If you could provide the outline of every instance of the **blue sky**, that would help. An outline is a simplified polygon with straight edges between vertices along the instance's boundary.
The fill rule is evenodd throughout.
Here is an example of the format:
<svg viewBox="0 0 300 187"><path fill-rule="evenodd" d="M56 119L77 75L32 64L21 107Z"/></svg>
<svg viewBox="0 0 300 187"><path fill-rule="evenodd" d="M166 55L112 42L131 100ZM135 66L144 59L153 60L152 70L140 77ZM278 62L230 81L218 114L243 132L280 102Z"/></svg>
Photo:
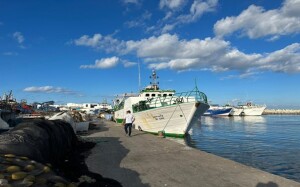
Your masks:
<svg viewBox="0 0 300 187"><path fill-rule="evenodd" d="M300 0L255 0L251 1L229 0L90 0L82 1L76 0L60 1L46 0L40 1L28 0L24 1L20 0L15 1L1 0L0 5L0 61L1 69L0 94L12 90L18 100L26 99L30 102L54 100L58 104L70 102L100 102L104 99L111 100L114 95L129 92L138 92L139 87L138 74L138 63L140 63L142 87L147 86L152 69L156 69L159 76L160 87L167 89L172 88L179 92L192 90L196 79L200 90L204 92L213 103L223 104L233 101L251 101L261 104L266 104L271 108L300 108L300 38Z"/></svg>

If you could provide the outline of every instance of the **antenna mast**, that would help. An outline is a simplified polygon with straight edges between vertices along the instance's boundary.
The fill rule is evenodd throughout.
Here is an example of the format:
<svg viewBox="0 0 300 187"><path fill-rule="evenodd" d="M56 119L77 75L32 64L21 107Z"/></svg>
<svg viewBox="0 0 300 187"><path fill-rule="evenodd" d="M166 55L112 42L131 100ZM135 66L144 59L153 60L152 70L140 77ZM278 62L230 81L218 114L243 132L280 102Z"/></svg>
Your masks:
<svg viewBox="0 0 300 187"><path fill-rule="evenodd" d="M158 84L160 83L156 80L159 78L156 73L155 69L152 70L152 75L149 77L153 79L152 80L151 85L152 89L157 90L159 90Z"/></svg>
<svg viewBox="0 0 300 187"><path fill-rule="evenodd" d="M139 80L138 88L139 92L141 89L141 81L140 70L140 66L139 57L138 59L138 82Z"/></svg>

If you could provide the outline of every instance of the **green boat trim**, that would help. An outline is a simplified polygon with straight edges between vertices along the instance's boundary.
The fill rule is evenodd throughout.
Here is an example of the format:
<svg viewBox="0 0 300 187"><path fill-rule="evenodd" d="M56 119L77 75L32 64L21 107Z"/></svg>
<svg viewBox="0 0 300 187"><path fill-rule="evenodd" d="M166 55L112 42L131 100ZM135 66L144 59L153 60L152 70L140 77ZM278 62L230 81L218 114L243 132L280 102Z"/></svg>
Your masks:
<svg viewBox="0 0 300 187"><path fill-rule="evenodd" d="M169 133L163 133L163 135L167 137L180 138L184 138L185 136L185 134L181 134ZM156 133L155 132L143 131L144 132L155 135L157 135L162 131L160 131Z"/></svg>
<svg viewBox="0 0 300 187"><path fill-rule="evenodd" d="M116 119L116 123L123 123L123 120L125 119L117 118Z"/></svg>
<svg viewBox="0 0 300 187"><path fill-rule="evenodd" d="M160 90L148 89L144 89L143 91L142 89L140 93L147 92L153 92L157 93L170 92L177 92L174 90Z"/></svg>
<svg viewBox="0 0 300 187"><path fill-rule="evenodd" d="M185 134L168 133L164 132L164 134L163 132L164 136L169 137L180 138L184 138L185 136ZM157 132L143 131L144 132L155 135L157 135L162 131ZM116 121L116 123L121 124L123 123L123 119L117 118Z"/></svg>

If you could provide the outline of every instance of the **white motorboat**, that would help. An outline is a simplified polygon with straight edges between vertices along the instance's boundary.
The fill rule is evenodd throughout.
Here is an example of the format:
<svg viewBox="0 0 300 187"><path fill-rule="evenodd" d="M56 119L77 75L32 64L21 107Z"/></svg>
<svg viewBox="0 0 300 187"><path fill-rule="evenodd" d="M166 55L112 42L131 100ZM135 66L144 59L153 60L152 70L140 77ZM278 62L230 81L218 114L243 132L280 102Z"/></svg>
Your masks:
<svg viewBox="0 0 300 187"><path fill-rule="evenodd" d="M126 112L128 110L132 111L135 118L134 127L139 130L155 134L162 132L167 136L182 137L187 134L193 123L198 120L201 116L209 107L206 95L198 90L197 86L191 92L175 93L175 90L160 90L158 86L157 77L155 70L153 70L151 78L152 78L152 83L138 94L125 94L121 97L117 97L114 102L114 118L117 123L122 123Z"/></svg>
<svg viewBox="0 0 300 187"><path fill-rule="evenodd" d="M202 115L207 116L229 116L230 112L231 114L232 108L233 107L229 107L225 106L225 107L214 104L211 104L209 109Z"/></svg>
<svg viewBox="0 0 300 187"><path fill-rule="evenodd" d="M233 107L233 111L229 114L235 116L237 115L246 116L258 116L262 115L262 114L266 107L266 105L256 105L251 102L246 102L248 103L244 104L239 103L238 106Z"/></svg>

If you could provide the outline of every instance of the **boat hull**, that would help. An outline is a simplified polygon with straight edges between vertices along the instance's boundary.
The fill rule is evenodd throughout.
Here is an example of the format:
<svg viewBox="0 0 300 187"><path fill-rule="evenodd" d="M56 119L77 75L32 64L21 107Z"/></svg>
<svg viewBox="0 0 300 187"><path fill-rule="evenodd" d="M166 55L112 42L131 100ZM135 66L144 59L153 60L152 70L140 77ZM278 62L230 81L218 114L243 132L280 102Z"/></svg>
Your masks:
<svg viewBox="0 0 300 187"><path fill-rule="evenodd" d="M184 103L163 107L156 108L140 112L134 113L135 119L136 119L134 123L135 129L145 131L150 133L157 134L163 130L164 136L179 137L184 137L185 134L187 134L194 120L198 119L209 107L207 104L199 102L195 103L194 101L189 103Z"/></svg>
<svg viewBox="0 0 300 187"><path fill-rule="evenodd" d="M264 106L244 106L237 108L233 108L233 109L230 114L230 115L235 116L258 116L262 115L262 114L266 107Z"/></svg>
<svg viewBox="0 0 300 187"><path fill-rule="evenodd" d="M165 136L174 137L183 137L187 134L190 129L193 122L198 120L209 107L209 105L201 102L192 102L188 103L184 103L163 107L156 108L144 111L134 113L135 120L134 125L135 129L140 130L154 134L158 134L159 132L163 131ZM123 109L115 112L115 119L116 123L123 123L124 113L125 115L125 110Z"/></svg>
<svg viewBox="0 0 300 187"><path fill-rule="evenodd" d="M242 116L258 116L262 115L262 114L266 107L264 106L260 107L252 107L244 108L241 113Z"/></svg>
<svg viewBox="0 0 300 187"><path fill-rule="evenodd" d="M232 109L229 115L232 116L239 116L243 110L244 109L238 108L234 108L236 107L232 108Z"/></svg>
<svg viewBox="0 0 300 187"><path fill-rule="evenodd" d="M221 108L217 109L209 109L202 115L207 116L216 116L214 115L219 116L228 116L232 110L232 108Z"/></svg>

